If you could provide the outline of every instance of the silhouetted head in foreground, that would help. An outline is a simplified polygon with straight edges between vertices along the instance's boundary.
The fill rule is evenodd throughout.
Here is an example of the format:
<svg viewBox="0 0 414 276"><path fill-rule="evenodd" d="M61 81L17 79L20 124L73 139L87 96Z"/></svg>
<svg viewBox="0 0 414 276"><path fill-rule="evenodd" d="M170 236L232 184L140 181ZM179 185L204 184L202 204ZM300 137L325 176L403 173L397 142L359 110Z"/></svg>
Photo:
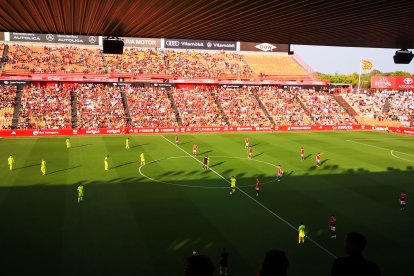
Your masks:
<svg viewBox="0 0 414 276"><path fill-rule="evenodd" d="M212 261L208 256L202 255L192 255L186 259L187 263L187 266L185 270L185 276L212 276L214 272L214 265Z"/></svg>
<svg viewBox="0 0 414 276"><path fill-rule="evenodd" d="M347 234L345 241L345 249L346 253L350 256L355 256L362 255L362 252L365 248L367 243L366 239L362 234L355 232L351 232Z"/></svg>
<svg viewBox="0 0 414 276"><path fill-rule="evenodd" d="M260 276L286 276L287 274L287 269L289 264L288 261L287 257L284 251L276 249L274 249L267 252L264 259L261 270L260 271Z"/></svg>

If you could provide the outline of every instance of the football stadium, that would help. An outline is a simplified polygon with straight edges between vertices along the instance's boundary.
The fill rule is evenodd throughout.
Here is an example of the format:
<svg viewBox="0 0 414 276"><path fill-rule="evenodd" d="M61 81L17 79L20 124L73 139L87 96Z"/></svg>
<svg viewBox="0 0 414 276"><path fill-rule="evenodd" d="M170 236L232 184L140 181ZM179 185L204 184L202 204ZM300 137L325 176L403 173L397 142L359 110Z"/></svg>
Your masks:
<svg viewBox="0 0 414 276"><path fill-rule="evenodd" d="M414 23L402 1L396 1L394 6L385 2L369 12L366 1L334 1L327 7L348 16L364 14L367 22L378 23L367 37L354 33L367 24L357 20L348 24L356 29L345 39L348 29L337 16L338 25L318 19L306 29L303 24L309 17L325 15L325 7L312 3L296 6L295 1L286 1L286 7L265 1L255 3L227 1L213 4L207 1L53 1L3 1L0 13L0 217L1 275L185 275L189 276L228 275L408 275L412 272L413 224L414 210L409 202L414 194L414 75L369 75L369 83L360 86L326 80L290 48L292 44L395 48L414 48L412 32L403 33L407 39L376 39L398 23L380 19L392 8L401 23ZM272 18L282 25L280 33L262 25ZM373 61L361 60L361 71L373 71ZM339 32L328 41L321 29ZM272 14L278 12L289 25L284 25ZM301 19L293 18L296 12L304 15ZM256 29L246 25L251 19ZM138 17L150 17L140 22Z"/></svg>

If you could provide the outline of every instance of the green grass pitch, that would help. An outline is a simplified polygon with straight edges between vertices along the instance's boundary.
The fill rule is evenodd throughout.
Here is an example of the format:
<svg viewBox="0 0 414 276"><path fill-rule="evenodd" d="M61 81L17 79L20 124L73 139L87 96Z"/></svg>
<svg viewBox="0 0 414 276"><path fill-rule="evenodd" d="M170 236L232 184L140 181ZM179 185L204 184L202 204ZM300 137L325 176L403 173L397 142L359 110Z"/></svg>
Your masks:
<svg viewBox="0 0 414 276"><path fill-rule="evenodd" d="M125 149L125 136L95 136L71 138L72 149L66 150L65 137L0 139L0 225L1 275L183 275L184 260L193 250L210 256L215 262L217 271L221 248L226 247L230 254L230 275L255 275L267 249L280 248L286 251L290 262L289 275L329 275L334 256L344 256L344 235L350 231L359 231L369 239L364 256L378 263L383 275L409 275L411 270L414 226L414 208L410 203L414 195L414 137L372 132L298 132L293 133L256 133L180 135L180 147L174 145L174 135L130 136L132 149ZM311 240L307 240L304 245L297 245L297 234L290 224L296 228L302 220L307 226ZM199 146L198 160L208 153L212 170L204 171L201 164L190 156L194 142ZM337 215L337 239L330 239L328 221L330 214ZM233 174L237 178L238 189L234 195L230 195L227 181ZM405 211L399 211L398 196L403 191L407 193L408 205ZM248 136L253 147L253 160L248 160L243 140ZM77 187L82 182L85 188L84 202L77 203ZM281 182L275 182L276 167L279 163L284 168L284 176ZM260 197L255 197L254 184L257 177L263 182ZM12 173L8 171L7 158L12 153L16 162ZM47 175L41 176L40 162L43 157L47 162ZM110 154L110 171L104 172L104 156ZM315 167L316 152L322 152L322 167ZM139 169L139 155L145 153L147 164ZM299 151L303 145L307 160L301 162Z"/></svg>

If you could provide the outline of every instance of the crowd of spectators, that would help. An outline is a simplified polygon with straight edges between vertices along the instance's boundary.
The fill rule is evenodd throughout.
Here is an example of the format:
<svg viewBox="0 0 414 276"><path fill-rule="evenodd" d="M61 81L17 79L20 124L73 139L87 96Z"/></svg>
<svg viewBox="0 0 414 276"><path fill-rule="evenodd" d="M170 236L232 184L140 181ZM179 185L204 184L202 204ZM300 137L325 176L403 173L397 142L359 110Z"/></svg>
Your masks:
<svg viewBox="0 0 414 276"><path fill-rule="evenodd" d="M175 103L179 112L182 122L183 126L222 126L227 124L221 112L215 102L214 98L209 90L196 87L195 89L173 89L172 93L173 93Z"/></svg>
<svg viewBox="0 0 414 276"><path fill-rule="evenodd" d="M77 100L77 120L78 128L121 128L126 126L126 121L125 110L122 102L121 87L117 86L110 86L106 84L78 83L74 88Z"/></svg>
<svg viewBox="0 0 414 276"><path fill-rule="evenodd" d="M301 90L298 94L299 99L303 102L306 107L311 114L313 121L318 124L325 125L347 124L351 124L355 122L354 118L346 112L346 110L341 106L338 103L330 93L323 91L320 92L312 89L307 90Z"/></svg>
<svg viewBox="0 0 414 276"><path fill-rule="evenodd" d="M19 112L19 117L18 128L23 129L48 129L71 128L71 102L70 91L64 86L35 86L33 85L23 90L21 102L22 106Z"/></svg>
<svg viewBox="0 0 414 276"><path fill-rule="evenodd" d="M6 85L0 85L0 128L3 129L10 129L12 125L12 121L14 109L16 101L16 86Z"/></svg>
<svg viewBox="0 0 414 276"><path fill-rule="evenodd" d="M395 121L399 121L402 126L406 126L408 127L412 125L414 121L414 91L397 91L389 98L390 104L390 109L387 115L388 119Z"/></svg>
<svg viewBox="0 0 414 276"><path fill-rule="evenodd" d="M101 49L95 48L83 48L76 46L62 46L58 47L40 46L29 46L17 44L9 46L8 57L8 61L4 70L23 70L35 73L83 73L100 74L105 73L104 58Z"/></svg>
<svg viewBox="0 0 414 276"><path fill-rule="evenodd" d="M131 119L131 127L161 127L178 126L177 121L173 110L165 88L157 87L130 87L125 92L128 104L129 112Z"/></svg>
<svg viewBox="0 0 414 276"><path fill-rule="evenodd" d="M185 78L217 78L224 77L227 75L233 75L242 78L247 78L252 76L253 72L247 64L242 60L242 56L240 54L227 52L215 52L183 51L168 50L163 53L166 64L170 69L170 73L173 75Z"/></svg>
<svg viewBox="0 0 414 276"><path fill-rule="evenodd" d="M273 119L276 125L309 125L312 123L311 119L307 116L299 102L296 97L297 97L295 92L273 86L266 87L261 87L255 91L266 108L270 115Z"/></svg>
<svg viewBox="0 0 414 276"><path fill-rule="evenodd" d="M247 88L229 88L221 87L215 94L218 102L219 102L228 118L231 125L240 126L269 126L270 122L264 113L254 95L252 90Z"/></svg>
<svg viewBox="0 0 414 276"><path fill-rule="evenodd" d="M122 73L145 74L169 74L169 69L168 69L164 60L163 53L155 49L125 48L122 55L106 55L105 58L107 63L108 71L115 73Z"/></svg>
<svg viewBox="0 0 414 276"><path fill-rule="evenodd" d="M350 105L358 114L359 116L366 117L371 117L375 119L381 118L385 102L389 95L385 93L377 92L365 91L361 93L352 93L340 94Z"/></svg>

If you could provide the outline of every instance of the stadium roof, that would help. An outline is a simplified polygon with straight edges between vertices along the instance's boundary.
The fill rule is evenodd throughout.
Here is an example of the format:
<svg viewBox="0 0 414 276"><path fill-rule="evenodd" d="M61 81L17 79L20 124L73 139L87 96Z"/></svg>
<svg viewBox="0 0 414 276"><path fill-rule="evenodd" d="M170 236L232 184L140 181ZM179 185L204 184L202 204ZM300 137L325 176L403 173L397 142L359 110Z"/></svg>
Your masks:
<svg viewBox="0 0 414 276"><path fill-rule="evenodd" d="M149 37L182 38L282 43L320 45L351 46L393 48L414 48L414 6L410 1L368 0L288 0L284 1L270 0L0 0L0 31L9 31L47 33Z"/></svg>

